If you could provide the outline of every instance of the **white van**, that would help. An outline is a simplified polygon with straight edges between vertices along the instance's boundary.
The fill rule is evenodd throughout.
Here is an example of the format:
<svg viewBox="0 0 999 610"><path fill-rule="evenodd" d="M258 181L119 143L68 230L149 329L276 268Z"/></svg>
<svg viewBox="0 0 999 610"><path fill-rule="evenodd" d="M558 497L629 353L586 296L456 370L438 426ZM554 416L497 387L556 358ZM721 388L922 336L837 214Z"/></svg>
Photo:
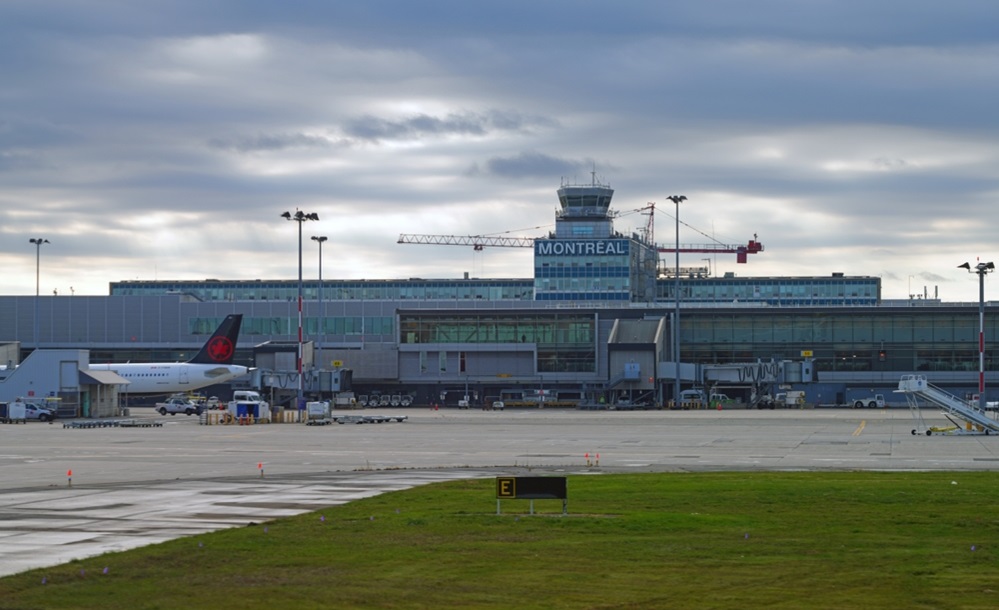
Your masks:
<svg viewBox="0 0 999 610"><path fill-rule="evenodd" d="M699 389L690 389L681 391L680 396L680 403L691 402L698 402L705 403L706 399L704 391Z"/></svg>
<svg viewBox="0 0 999 610"><path fill-rule="evenodd" d="M708 402L705 392L699 389L688 389L690 390L685 390L680 393L680 402L699 402L704 403ZM710 401L712 404L718 402L726 402L731 399L725 394L719 393L712 393L710 397Z"/></svg>

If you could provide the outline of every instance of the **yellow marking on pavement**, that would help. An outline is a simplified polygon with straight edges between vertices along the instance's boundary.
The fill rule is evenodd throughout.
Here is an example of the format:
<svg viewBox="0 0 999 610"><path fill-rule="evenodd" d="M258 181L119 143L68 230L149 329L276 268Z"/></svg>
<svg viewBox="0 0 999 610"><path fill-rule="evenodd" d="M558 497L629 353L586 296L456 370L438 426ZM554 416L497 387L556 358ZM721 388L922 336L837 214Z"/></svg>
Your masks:
<svg viewBox="0 0 999 610"><path fill-rule="evenodd" d="M860 435L864 429L866 425L866 420L862 420L859 425L858 427L851 435L855 437Z"/></svg>

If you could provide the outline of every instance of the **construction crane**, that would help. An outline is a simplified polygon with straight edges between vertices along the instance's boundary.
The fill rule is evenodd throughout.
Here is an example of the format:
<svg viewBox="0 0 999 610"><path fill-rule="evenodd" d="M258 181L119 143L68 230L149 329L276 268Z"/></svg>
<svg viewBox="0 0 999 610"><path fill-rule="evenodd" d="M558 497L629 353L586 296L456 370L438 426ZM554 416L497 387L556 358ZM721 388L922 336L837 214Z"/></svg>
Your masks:
<svg viewBox="0 0 999 610"><path fill-rule="evenodd" d="M681 244L679 248L656 244L657 251L661 253L673 253L678 251L681 253L704 253L708 254L729 253L735 253L737 257L736 263L747 263L747 255L759 253L764 250L763 244L758 241L754 233L754 238L744 245L738 244L708 243L710 244Z"/></svg>
<svg viewBox="0 0 999 610"><path fill-rule="evenodd" d="M764 251L764 245L759 242L756 233L746 245L721 243L688 224L680 222L687 227L714 241L714 243L698 244L679 244L672 246L661 244L656 244L654 240L654 228L655 202L650 202L645 207L633 210L630 213L639 213L649 217L642 231L644 240L656 247L657 251L661 253L702 253L709 254L732 253L737 254L737 263L748 263L747 256Z"/></svg>
<svg viewBox="0 0 999 610"><path fill-rule="evenodd" d="M746 244L726 244L719 242L700 244L681 244L670 246L654 243L654 223L655 203L650 203L644 207L620 214L620 216L638 212L649 217L642 230L642 239L651 244L661 253L704 253L709 254L732 253L737 254L737 263L747 263L747 256L764 251L764 245L759 242L756 235ZM411 234L400 234L397 244L419 244L472 246L475 251L481 251L486 247L513 247L528 248L533 247L535 241L546 237L507 237L495 235L462 236L454 235ZM710 239L714 239L686 223L681 223Z"/></svg>
<svg viewBox="0 0 999 610"><path fill-rule="evenodd" d="M514 237L485 236L435 235L431 234L400 234L397 243L404 244L420 244L472 246L475 251L481 251L486 247L514 247L527 248L532 247L536 240L546 238ZM757 241L755 234L754 239L745 244L727 244L719 243L697 244L680 244L679 253L705 253L709 254L728 253L735 253L737 257L737 263L746 263L748 254L755 254L764 250L763 244ZM677 247L660 244L655 244L656 250L661 253L673 253L677 251Z"/></svg>
<svg viewBox="0 0 999 610"><path fill-rule="evenodd" d="M460 245L471 246L477 251L483 250L485 246L496 247L533 247L534 241L541 238L517 237L479 236L434 235L422 234L401 234L397 243L404 244Z"/></svg>

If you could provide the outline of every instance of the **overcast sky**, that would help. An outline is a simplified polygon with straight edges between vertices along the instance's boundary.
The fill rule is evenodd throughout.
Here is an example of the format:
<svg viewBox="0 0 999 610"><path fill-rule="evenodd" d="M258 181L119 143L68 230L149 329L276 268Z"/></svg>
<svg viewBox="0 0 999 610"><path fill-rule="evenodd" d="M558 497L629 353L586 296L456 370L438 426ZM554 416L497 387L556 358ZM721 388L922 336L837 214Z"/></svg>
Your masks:
<svg viewBox="0 0 999 610"><path fill-rule="evenodd" d="M999 3L988 0L713 0L671 1L271 0L3 0L0 14L0 294L34 294L37 250L28 239L41 237L41 293L107 294L109 281L297 278L298 224L279 217L285 211L316 212L321 220L303 224L305 278L318 277L318 246L308 238L324 234L323 275L328 278L532 277L532 250L396 244L399 233L540 236L553 229L560 182L590 182L592 172L615 189L616 229L634 232L648 219L636 211L654 201L656 242L674 244L673 194L683 194L680 243L746 243L756 234L766 249L741 266L732 254L683 254L681 263L744 276L881 276L885 299L927 293L947 301L978 301L978 277L956 267L962 262L999 261ZM999 274L986 278L986 299L999 300Z"/></svg>

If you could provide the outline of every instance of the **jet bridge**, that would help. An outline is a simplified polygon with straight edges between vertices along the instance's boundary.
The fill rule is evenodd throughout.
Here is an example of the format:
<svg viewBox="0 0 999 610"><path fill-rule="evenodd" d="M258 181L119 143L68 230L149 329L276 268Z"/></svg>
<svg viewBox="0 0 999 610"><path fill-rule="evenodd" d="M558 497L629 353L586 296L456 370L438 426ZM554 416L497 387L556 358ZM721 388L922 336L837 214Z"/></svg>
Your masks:
<svg viewBox="0 0 999 610"><path fill-rule="evenodd" d="M750 392L749 408L773 407L773 400L781 385L796 383L809 383L814 381L814 369L813 360L796 361L772 359L768 361L761 361L742 363L708 364L702 365L702 377L704 384L713 388L748 388Z"/></svg>
<svg viewBox="0 0 999 610"><path fill-rule="evenodd" d="M943 430L932 427L927 427L919 410L918 398L922 398L931 403L943 408L951 415L969 424L967 432L980 432L987 435L993 432L999 432L999 423L976 406L973 406L966 401L928 383L924 375L903 375L899 383L898 392L904 393L917 426L911 432L914 436L922 431L928 436L935 432L947 432L966 433L957 422L948 417L955 425L957 429Z"/></svg>

